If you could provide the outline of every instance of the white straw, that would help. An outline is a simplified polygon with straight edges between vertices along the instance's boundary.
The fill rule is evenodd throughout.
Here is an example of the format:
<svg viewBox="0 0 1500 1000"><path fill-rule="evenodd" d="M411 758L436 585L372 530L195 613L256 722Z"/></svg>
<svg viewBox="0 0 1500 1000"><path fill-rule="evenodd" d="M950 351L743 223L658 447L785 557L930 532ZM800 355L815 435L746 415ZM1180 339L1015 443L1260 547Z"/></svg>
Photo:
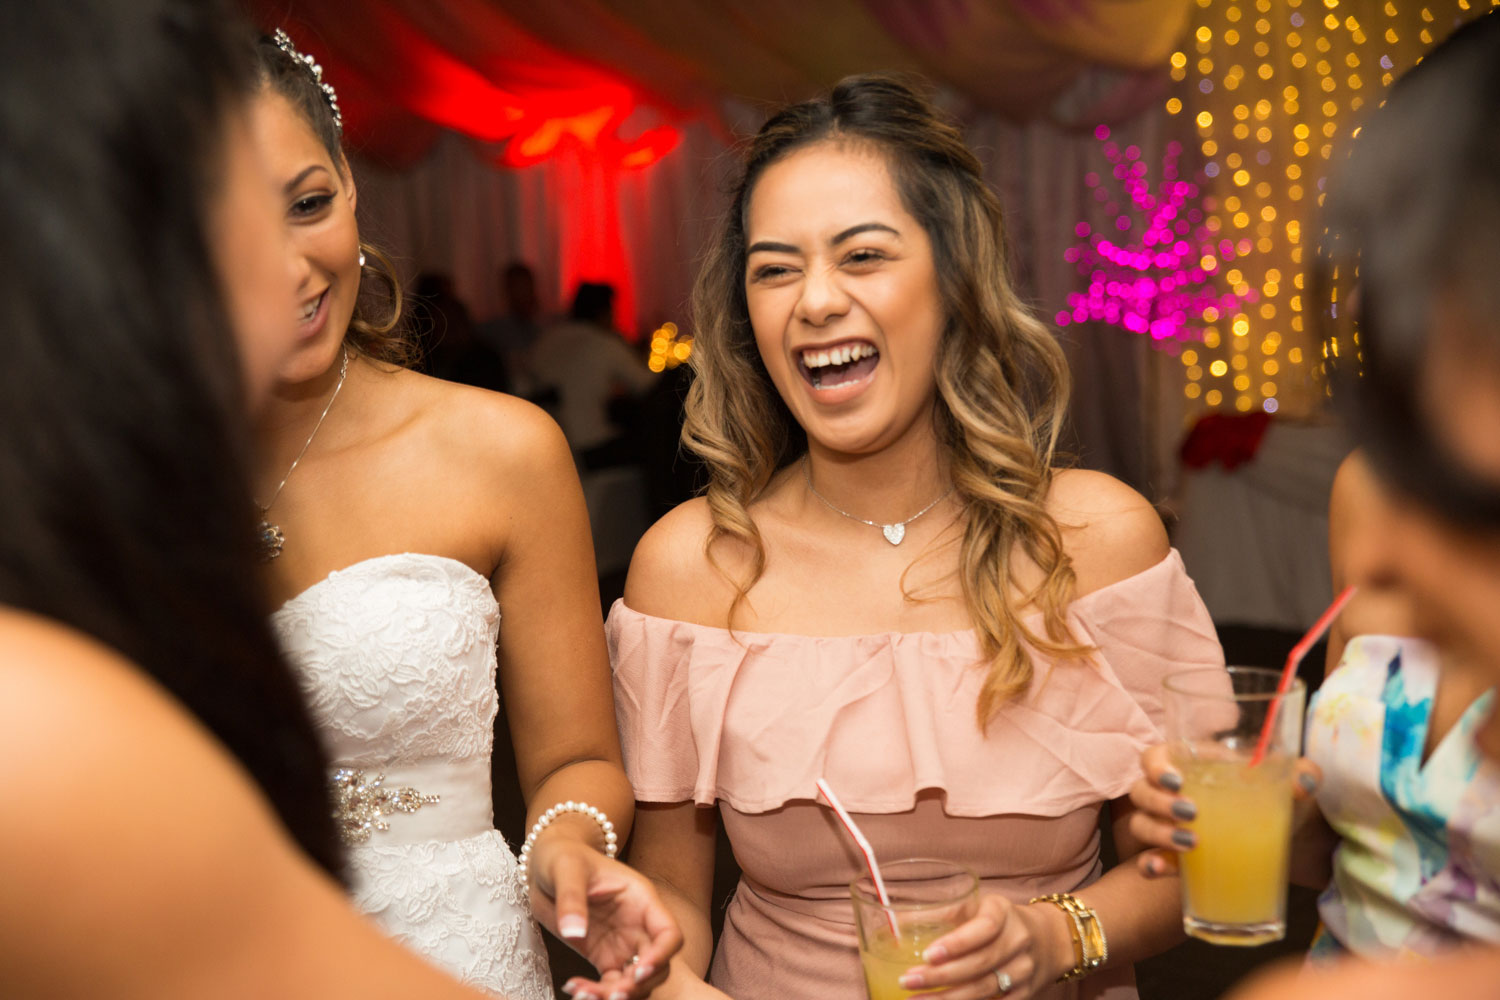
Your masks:
<svg viewBox="0 0 1500 1000"><path fill-rule="evenodd" d="M864 856L869 871L879 899L882 904L894 936L899 937L894 915L890 910L890 900L871 845L824 778L818 778L816 784L819 790L840 819Z"/></svg>

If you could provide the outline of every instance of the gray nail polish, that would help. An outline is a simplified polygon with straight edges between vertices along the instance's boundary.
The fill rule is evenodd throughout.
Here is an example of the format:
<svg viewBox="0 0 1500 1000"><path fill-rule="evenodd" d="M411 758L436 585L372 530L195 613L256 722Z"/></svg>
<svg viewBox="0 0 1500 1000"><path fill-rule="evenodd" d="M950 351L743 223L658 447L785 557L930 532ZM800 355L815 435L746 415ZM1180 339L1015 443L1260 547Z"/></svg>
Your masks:
<svg viewBox="0 0 1500 1000"><path fill-rule="evenodd" d="M1317 791L1318 783L1312 775L1307 773L1303 773L1298 776L1299 783L1305 792L1311 794Z"/></svg>
<svg viewBox="0 0 1500 1000"><path fill-rule="evenodd" d="M1182 779L1177 773L1170 771L1165 771L1159 777L1158 782L1162 787L1174 792L1180 791L1182 784Z"/></svg>
<svg viewBox="0 0 1500 1000"><path fill-rule="evenodd" d="M1170 810L1173 816L1180 820L1187 821L1193 820L1196 816L1196 807L1190 800L1180 799L1173 802Z"/></svg>
<svg viewBox="0 0 1500 1000"><path fill-rule="evenodd" d="M1171 838L1173 843L1179 847L1185 849L1189 849L1195 846L1196 842L1196 835L1191 831L1182 829L1178 829L1173 833Z"/></svg>

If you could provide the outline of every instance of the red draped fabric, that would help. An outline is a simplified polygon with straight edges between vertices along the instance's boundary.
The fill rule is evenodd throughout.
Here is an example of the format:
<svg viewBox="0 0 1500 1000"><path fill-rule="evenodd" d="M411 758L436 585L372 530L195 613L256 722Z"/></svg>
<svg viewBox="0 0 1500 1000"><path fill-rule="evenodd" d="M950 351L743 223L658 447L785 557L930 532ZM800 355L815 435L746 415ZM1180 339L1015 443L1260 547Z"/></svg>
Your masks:
<svg viewBox="0 0 1500 1000"><path fill-rule="evenodd" d="M1187 20L1188 0L680 0L247 0L262 27L284 26L300 47L316 55L340 95L350 147L370 162L404 172L428 156L443 129L465 136L477 157L501 170L543 165L557 174L547 186L564 199L552 268L563 293L579 280L609 281L618 288L619 323L629 331L637 326L636 276L654 262L631 260L620 225L622 185L628 172L650 167L678 146L685 123L697 123L727 143L747 104L776 104L807 95L849 73L880 69L919 73L935 81L970 109L1019 120L1052 118L1085 127L1130 116L1158 97L1163 63ZM1106 99L1082 106L1066 100L1070 85L1095 64L1122 71Z"/></svg>

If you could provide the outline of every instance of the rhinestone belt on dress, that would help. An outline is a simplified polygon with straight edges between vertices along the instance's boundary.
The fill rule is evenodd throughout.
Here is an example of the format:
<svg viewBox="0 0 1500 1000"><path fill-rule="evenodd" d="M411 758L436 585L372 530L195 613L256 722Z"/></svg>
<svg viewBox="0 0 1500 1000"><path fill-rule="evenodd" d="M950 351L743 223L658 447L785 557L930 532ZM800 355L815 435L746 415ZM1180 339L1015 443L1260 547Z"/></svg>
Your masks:
<svg viewBox="0 0 1500 1000"><path fill-rule="evenodd" d="M364 770L341 768L334 772L331 782L333 814L340 837L346 845L353 846L369 842L373 833L389 831L390 827L387 818L397 813L415 813L425 805L434 805L440 803L440 796L423 794L410 786L393 789L383 788L384 774L368 778Z"/></svg>

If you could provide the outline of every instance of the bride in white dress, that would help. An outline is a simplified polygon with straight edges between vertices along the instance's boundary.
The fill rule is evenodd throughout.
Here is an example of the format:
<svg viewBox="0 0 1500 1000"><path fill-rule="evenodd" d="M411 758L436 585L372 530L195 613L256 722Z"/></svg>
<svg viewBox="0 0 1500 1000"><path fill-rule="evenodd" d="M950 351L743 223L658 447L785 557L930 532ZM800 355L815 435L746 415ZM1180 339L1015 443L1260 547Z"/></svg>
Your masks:
<svg viewBox="0 0 1500 1000"><path fill-rule="evenodd" d="M515 1000L541 1000L554 994L536 918L590 959L602 976L568 982L575 997L620 1000L644 995L663 979L681 937L648 881L611 857L632 824L633 795L621 764L586 511L569 450L559 430L541 411L518 399L434 380L402 368L403 344L372 314L379 290L395 291L386 260L358 240L355 186L343 154L336 96L322 85L317 68L282 37L259 45L264 86L252 109L252 132L282 190L303 308L299 349L282 367L276 395L259 425L256 487L270 587L280 603L272 624L300 677L336 770L332 775L356 902L388 932L474 985ZM492 824L490 781L492 727L498 707L497 668L535 844L525 869Z"/></svg>

